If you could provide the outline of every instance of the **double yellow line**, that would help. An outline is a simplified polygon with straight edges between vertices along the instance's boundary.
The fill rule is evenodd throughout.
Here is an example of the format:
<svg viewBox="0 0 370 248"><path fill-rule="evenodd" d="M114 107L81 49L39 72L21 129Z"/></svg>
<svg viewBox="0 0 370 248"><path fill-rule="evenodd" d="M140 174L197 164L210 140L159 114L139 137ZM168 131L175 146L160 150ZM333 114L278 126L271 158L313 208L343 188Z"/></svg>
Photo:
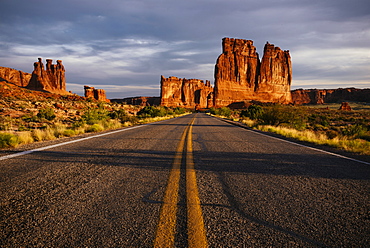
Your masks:
<svg viewBox="0 0 370 248"><path fill-rule="evenodd" d="M193 247L200 248L208 246L200 202L196 180L196 173L194 168L192 139L192 130L195 116L181 135L181 139L178 145L174 159L173 165L169 177L167 186L164 197L155 239L154 242L154 247L174 247L176 228L177 211L179 194L180 171L185 143L186 141L186 155L185 159L186 163L186 187L187 211L188 247Z"/></svg>

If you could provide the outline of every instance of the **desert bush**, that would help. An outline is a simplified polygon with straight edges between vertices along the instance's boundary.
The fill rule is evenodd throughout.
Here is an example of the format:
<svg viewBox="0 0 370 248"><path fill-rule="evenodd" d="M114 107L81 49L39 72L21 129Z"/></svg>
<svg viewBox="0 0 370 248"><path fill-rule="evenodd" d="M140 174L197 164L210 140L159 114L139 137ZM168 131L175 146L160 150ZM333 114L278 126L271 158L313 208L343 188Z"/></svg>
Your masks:
<svg viewBox="0 0 370 248"><path fill-rule="evenodd" d="M32 136L30 131L25 131L21 132L17 132L17 135L19 139L19 143L22 144L26 144L33 143L34 141L33 137Z"/></svg>
<svg viewBox="0 0 370 248"><path fill-rule="evenodd" d="M353 137L360 138L366 135L367 131L367 127L359 124L354 124L356 125L351 125L346 127L343 131L343 134L347 136L351 136Z"/></svg>
<svg viewBox="0 0 370 248"><path fill-rule="evenodd" d="M46 128L44 129L34 129L32 132L32 136L36 142L37 141L52 140L56 139L56 138L54 134L54 130L53 130L50 128Z"/></svg>
<svg viewBox="0 0 370 248"><path fill-rule="evenodd" d="M322 126L327 127L329 126L329 119L327 115L319 114L311 114L308 118L308 122L312 125L313 125L317 124Z"/></svg>
<svg viewBox="0 0 370 248"><path fill-rule="evenodd" d="M86 132L100 132L104 130L104 127L102 125L98 124L94 124L92 125L87 127Z"/></svg>
<svg viewBox="0 0 370 248"><path fill-rule="evenodd" d="M12 127L12 123L13 121L11 117L1 116L0 114L0 130L3 131L7 131L11 129Z"/></svg>
<svg viewBox="0 0 370 248"><path fill-rule="evenodd" d="M247 110L242 110L240 114L240 117L247 117L252 120L255 120L259 119L262 115L264 111L262 107L257 105L250 105Z"/></svg>
<svg viewBox="0 0 370 248"><path fill-rule="evenodd" d="M76 135L76 131L72 129L65 129L63 133L63 136L70 137L75 136Z"/></svg>
<svg viewBox="0 0 370 248"><path fill-rule="evenodd" d="M81 119L74 121L71 125L71 126L74 130L75 129L82 127L83 128L86 124L86 122L82 119Z"/></svg>
<svg viewBox="0 0 370 248"><path fill-rule="evenodd" d="M137 116L141 118L156 117L162 117L166 116L168 112L168 108L160 106L161 107L148 106L146 106L140 110L137 114Z"/></svg>
<svg viewBox="0 0 370 248"><path fill-rule="evenodd" d="M54 125L52 127L53 132L55 137L58 138L63 137L67 127L65 127L67 126L61 123L54 123Z"/></svg>
<svg viewBox="0 0 370 248"><path fill-rule="evenodd" d="M104 129L116 129L122 127L121 121L116 119L109 119L111 120L107 120L100 123L100 125L102 125Z"/></svg>
<svg viewBox="0 0 370 248"><path fill-rule="evenodd" d="M187 111L185 108L177 107L173 109L174 114L179 115L186 113Z"/></svg>
<svg viewBox="0 0 370 248"><path fill-rule="evenodd" d="M0 148L15 147L19 144L19 140L18 136L10 133L6 133L2 132L1 134L0 132Z"/></svg>
<svg viewBox="0 0 370 248"><path fill-rule="evenodd" d="M339 133L337 131L333 130L330 130L326 131L326 134L329 139L333 139L337 137L338 137Z"/></svg>
<svg viewBox="0 0 370 248"><path fill-rule="evenodd" d="M214 115L222 116L227 117L227 118L231 116L231 112L230 108L226 107L216 108L212 107L211 109L210 107L210 113Z"/></svg>
<svg viewBox="0 0 370 248"><path fill-rule="evenodd" d="M252 120L248 118L244 118L239 121L249 127L255 127L256 125L256 121L254 120Z"/></svg>
<svg viewBox="0 0 370 248"><path fill-rule="evenodd" d="M266 125L279 126L283 124L283 126L295 128L299 130L303 130L306 126L306 122L305 113L302 109L289 106L277 105L271 106L265 106L263 111L260 115L258 119L260 124Z"/></svg>
<svg viewBox="0 0 370 248"><path fill-rule="evenodd" d="M83 121L90 125L97 124L100 122L100 121L109 119L108 113L109 112L102 108L97 108L99 109L88 109L81 117Z"/></svg>
<svg viewBox="0 0 370 248"><path fill-rule="evenodd" d="M23 121L28 122L38 122L39 120L37 116L33 114L25 114L22 118Z"/></svg>
<svg viewBox="0 0 370 248"><path fill-rule="evenodd" d="M56 118L56 116L53 109L49 107L45 107L47 108L40 109L37 115L38 118L41 119L45 119L50 121Z"/></svg>
<svg viewBox="0 0 370 248"><path fill-rule="evenodd" d="M119 119L121 120L127 116L127 114L125 110L123 109L117 109L119 110L115 110L108 113L108 116L113 119Z"/></svg>
<svg viewBox="0 0 370 248"><path fill-rule="evenodd" d="M138 117L134 116L127 116L123 118L122 117L121 122L124 124L128 122L132 123L130 124L135 124L139 122L139 121Z"/></svg>

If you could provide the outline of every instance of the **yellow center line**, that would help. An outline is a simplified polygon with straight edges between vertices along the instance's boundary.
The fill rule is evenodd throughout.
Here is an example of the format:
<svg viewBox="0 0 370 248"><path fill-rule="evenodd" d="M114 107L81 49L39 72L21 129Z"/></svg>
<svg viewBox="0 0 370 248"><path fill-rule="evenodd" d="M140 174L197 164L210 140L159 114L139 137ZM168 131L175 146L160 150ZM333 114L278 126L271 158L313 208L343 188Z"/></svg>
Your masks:
<svg viewBox="0 0 370 248"><path fill-rule="evenodd" d="M173 164L169 177L167 187L165 192L162 206L159 221L157 228L156 235L154 242L154 247L174 247L176 224L177 207L180 175L180 169L186 134L188 129L188 126L182 135L176 151L174 159Z"/></svg>
<svg viewBox="0 0 370 248"><path fill-rule="evenodd" d="M154 243L154 247L174 247L176 228L177 207L179 196L179 190L180 172L182 156L185 146L186 137L187 135L186 158L186 188L187 208L188 222L187 226L188 232L188 247L200 248L204 247L208 247L200 202L196 180L196 176L193 159L192 136L192 127L195 117L194 117L182 134L181 138L176 151L172 168L169 177L167 187L165 192Z"/></svg>
<svg viewBox="0 0 370 248"><path fill-rule="evenodd" d="M204 224L201 206L198 190L196 179L196 172L194 168L193 152L192 143L192 131L194 119L193 119L189 127L187 141L186 164L186 190L187 202L188 224L188 247L201 248L208 246Z"/></svg>

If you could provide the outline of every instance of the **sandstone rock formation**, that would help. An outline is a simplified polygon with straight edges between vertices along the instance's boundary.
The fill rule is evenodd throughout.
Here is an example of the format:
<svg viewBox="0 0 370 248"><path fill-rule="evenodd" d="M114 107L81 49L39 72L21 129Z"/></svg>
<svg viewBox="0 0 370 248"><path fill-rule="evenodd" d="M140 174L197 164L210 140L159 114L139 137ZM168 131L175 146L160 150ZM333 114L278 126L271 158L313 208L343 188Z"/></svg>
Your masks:
<svg viewBox="0 0 370 248"><path fill-rule="evenodd" d="M22 71L6 67L0 67L0 80L2 81L6 81L10 83L14 84L21 87L25 87L28 85L31 78L31 74L29 73L22 72Z"/></svg>
<svg viewBox="0 0 370 248"><path fill-rule="evenodd" d="M160 105L160 97L151 97L140 96L136 97L131 97L120 99L110 99L111 102L122 103L130 105L149 106L156 106Z"/></svg>
<svg viewBox="0 0 370 248"><path fill-rule="evenodd" d="M42 58L38 58L38 62L34 62L34 69L32 73L32 76L28 85L27 86L28 89L40 91L45 91L53 93L64 94L69 94L66 90L65 70L61 60L57 60L57 64L52 64L52 59L47 59L46 69L45 71L44 65L42 61Z"/></svg>
<svg viewBox="0 0 370 248"><path fill-rule="evenodd" d="M341 106L340 106L339 110L347 111L351 111L352 110L348 102L342 102Z"/></svg>
<svg viewBox="0 0 370 248"><path fill-rule="evenodd" d="M173 77L166 78L163 76L161 76L161 105L171 107L201 108L208 108L213 106L213 88L210 84L210 81L203 82L203 80L195 79L189 79Z"/></svg>
<svg viewBox="0 0 370 248"><path fill-rule="evenodd" d="M290 87L292 79L292 66L289 51L283 51L279 48L267 42L264 49L264 54L261 62L252 41L250 40L228 38L224 38L222 44L223 50L222 54L218 57L215 68L215 78L214 105L217 107L227 106L233 103L253 100L265 102L291 103Z"/></svg>
<svg viewBox="0 0 370 248"><path fill-rule="evenodd" d="M306 89L308 90L300 89L294 90L291 92L292 96L292 102L295 104L316 104L333 103L347 101L370 102L370 89L342 88L337 89Z"/></svg>
<svg viewBox="0 0 370 248"><path fill-rule="evenodd" d="M291 95L290 88L292 80L292 65L290 55L288 50L284 51L279 48L267 42L264 48L264 52L260 67L258 83L256 89L258 99L260 102L262 98L264 101L284 103L290 103L292 99L291 100Z"/></svg>
<svg viewBox="0 0 370 248"><path fill-rule="evenodd" d="M100 101L104 101L108 102L110 101L106 98L106 94L105 90L101 89L96 89L93 87L88 86L84 86L84 93L85 97L90 98L96 99L96 100Z"/></svg>

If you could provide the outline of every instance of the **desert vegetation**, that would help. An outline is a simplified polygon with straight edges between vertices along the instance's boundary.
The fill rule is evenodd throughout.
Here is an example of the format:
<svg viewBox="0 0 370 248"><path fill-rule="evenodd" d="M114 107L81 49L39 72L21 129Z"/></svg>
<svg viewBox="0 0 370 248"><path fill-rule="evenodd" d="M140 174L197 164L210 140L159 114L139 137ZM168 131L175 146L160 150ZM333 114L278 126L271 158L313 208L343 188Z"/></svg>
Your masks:
<svg viewBox="0 0 370 248"><path fill-rule="evenodd" d="M93 132L97 132L151 122L174 117L186 113L186 110L182 108L172 108L148 106L136 106L114 103L102 102L77 96L63 96L32 91L1 82L0 87L0 148L15 147L21 144L26 144L39 141L51 140L64 137L69 137L85 133Z"/></svg>
<svg viewBox="0 0 370 248"><path fill-rule="evenodd" d="M210 112L212 114L224 116L243 123L249 127L263 131L272 132L288 137L308 142L324 145L328 145L349 151L367 155L370 155L370 106L356 103L351 103L353 111L344 111L338 110L339 104L318 105L310 106L296 106L272 104L273 105L250 105L246 110L237 110L215 109Z"/></svg>

